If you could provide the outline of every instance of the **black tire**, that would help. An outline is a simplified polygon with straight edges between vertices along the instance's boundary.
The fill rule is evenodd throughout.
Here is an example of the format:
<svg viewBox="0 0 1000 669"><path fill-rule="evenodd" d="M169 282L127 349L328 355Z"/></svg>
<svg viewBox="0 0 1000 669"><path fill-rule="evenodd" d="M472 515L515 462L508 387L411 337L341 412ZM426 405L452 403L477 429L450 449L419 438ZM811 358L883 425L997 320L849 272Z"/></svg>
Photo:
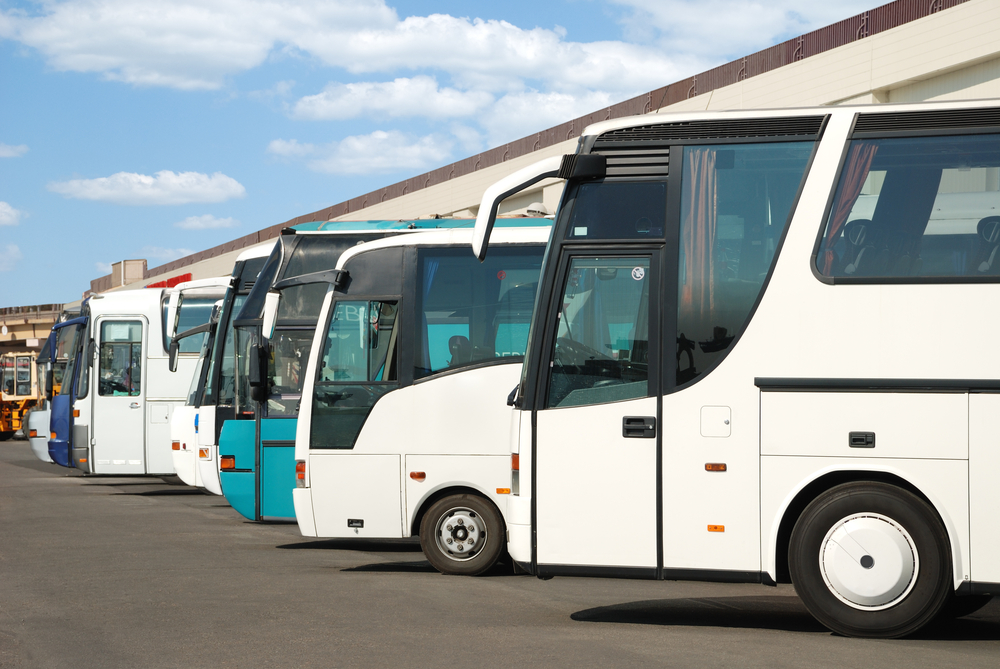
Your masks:
<svg viewBox="0 0 1000 669"><path fill-rule="evenodd" d="M933 508L914 494L894 486L875 482L843 484L827 491L808 505L796 523L790 539L788 559L790 575L798 595L815 618L833 631L848 636L879 638L898 638L914 633L937 616L952 594L952 561L947 533ZM856 546L863 555L854 557L842 546ZM874 558L854 537L876 548ZM882 571L874 570L880 563L885 567ZM843 541L849 535L853 543Z"/></svg>
<svg viewBox="0 0 1000 669"><path fill-rule="evenodd" d="M6 441L11 439L14 435L16 431L4 431L0 433L0 441Z"/></svg>
<svg viewBox="0 0 1000 669"><path fill-rule="evenodd" d="M950 619L959 618L973 613L979 610L985 606L993 599L993 595L973 595L969 596L951 596L945 604L938 616L943 619Z"/></svg>
<svg viewBox="0 0 1000 669"><path fill-rule="evenodd" d="M505 542L504 524L499 512L491 502L479 496L471 494L460 494L442 498L433 504L422 517L419 531L422 550L433 567L443 574L456 575L480 575L493 567L503 553Z"/></svg>

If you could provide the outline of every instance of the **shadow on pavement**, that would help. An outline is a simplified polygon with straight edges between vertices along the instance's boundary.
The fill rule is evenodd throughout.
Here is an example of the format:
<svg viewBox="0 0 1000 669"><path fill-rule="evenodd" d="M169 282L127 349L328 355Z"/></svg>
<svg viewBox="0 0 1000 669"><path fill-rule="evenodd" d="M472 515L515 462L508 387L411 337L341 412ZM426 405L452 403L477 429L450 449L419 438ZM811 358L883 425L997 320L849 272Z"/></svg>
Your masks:
<svg viewBox="0 0 1000 669"><path fill-rule="evenodd" d="M756 629L766 629L797 632L829 632L826 628L815 620L797 597L781 596L692 598L640 601L583 610L571 615L571 619L578 621L678 626L701 626Z"/></svg>
<svg viewBox="0 0 1000 669"><path fill-rule="evenodd" d="M775 630L793 632L832 633L812 617L797 597L775 596L744 597L696 598L639 601L583 610L570 615L575 621L676 626L695 626ZM935 621L907 639L916 640L1000 640L1000 602L996 599L980 611L963 618Z"/></svg>
<svg viewBox="0 0 1000 669"><path fill-rule="evenodd" d="M377 563L346 568L339 570L346 572L380 572L413 573L437 573L435 569L425 560L408 562Z"/></svg>

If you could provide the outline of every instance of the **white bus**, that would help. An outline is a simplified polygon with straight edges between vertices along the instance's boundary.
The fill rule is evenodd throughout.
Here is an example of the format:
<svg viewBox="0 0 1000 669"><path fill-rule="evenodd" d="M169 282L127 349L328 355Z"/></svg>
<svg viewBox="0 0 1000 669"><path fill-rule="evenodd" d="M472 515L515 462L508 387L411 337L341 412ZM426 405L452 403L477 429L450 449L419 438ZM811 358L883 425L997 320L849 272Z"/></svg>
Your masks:
<svg viewBox="0 0 1000 669"><path fill-rule="evenodd" d="M81 365L77 371L67 367L67 375L77 380L72 415L71 465L91 474L174 474L170 439L170 416L175 407L182 405L196 362L200 341L192 343L193 353L183 353L178 359L179 373L171 374L168 370L169 331L166 325L169 296L183 289L184 283L173 289L145 289L116 292L92 297L84 305L82 314L88 321L78 346L73 366ZM206 322L221 291L199 288L200 297L186 301L179 318L182 330ZM73 392L64 383L63 392Z"/></svg>
<svg viewBox="0 0 1000 669"><path fill-rule="evenodd" d="M444 573L478 574L490 569L503 554L509 462L509 410L504 400L517 383L544 249L551 227L498 228L494 255L484 264L468 255L471 229L423 232L370 242L346 251L322 279L330 281L308 357L295 440L297 488L292 492L295 515L302 535L319 537L401 538L418 535L430 564ZM277 289L311 277L278 282Z"/></svg>
<svg viewBox="0 0 1000 669"><path fill-rule="evenodd" d="M1000 462L1000 354L989 337L1000 329L1000 163L1000 102L960 103L650 115L604 122L585 129L576 155L545 160L488 188L480 207L473 251L486 259L492 217L500 200L547 176L568 180L547 254L514 413L507 545L514 562L537 576L580 575L792 584L816 619L845 636L896 637L912 633L938 615L965 615L1000 593L1000 488L992 478Z"/></svg>

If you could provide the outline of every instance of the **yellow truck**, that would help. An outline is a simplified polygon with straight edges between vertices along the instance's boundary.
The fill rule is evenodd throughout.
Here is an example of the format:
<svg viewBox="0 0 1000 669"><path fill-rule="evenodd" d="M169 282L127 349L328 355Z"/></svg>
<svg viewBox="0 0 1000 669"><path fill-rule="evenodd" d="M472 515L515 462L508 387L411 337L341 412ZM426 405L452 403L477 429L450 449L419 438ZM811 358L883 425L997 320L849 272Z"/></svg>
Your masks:
<svg viewBox="0 0 1000 669"><path fill-rule="evenodd" d="M0 441L8 441L25 423L27 414L31 408L35 406L39 398L37 373L35 364L36 352L10 352L0 355Z"/></svg>

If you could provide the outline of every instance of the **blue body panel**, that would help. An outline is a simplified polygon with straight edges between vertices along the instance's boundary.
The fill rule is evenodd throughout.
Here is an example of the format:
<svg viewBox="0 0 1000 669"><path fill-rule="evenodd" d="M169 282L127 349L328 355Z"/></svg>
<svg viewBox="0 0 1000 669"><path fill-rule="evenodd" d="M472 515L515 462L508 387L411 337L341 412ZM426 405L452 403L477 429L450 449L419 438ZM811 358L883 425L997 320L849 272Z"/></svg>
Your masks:
<svg viewBox="0 0 1000 669"><path fill-rule="evenodd" d="M261 516L271 518L281 518L294 519L295 515L292 497L292 492L296 485L294 447L297 418L272 418L261 420L261 470L260 474L261 496Z"/></svg>
<svg viewBox="0 0 1000 669"><path fill-rule="evenodd" d="M49 455L55 463L65 467L74 467L72 460L72 407L76 392L67 395L57 395L52 397L50 419L50 431L55 434L55 438L49 440L48 447ZM53 334L60 329L71 326L82 325L86 327L89 322L89 317L80 317L56 324L52 329ZM74 367L73 378L68 380L72 388L76 388L80 365L78 360ZM53 357L55 354L54 339L51 348Z"/></svg>
<svg viewBox="0 0 1000 669"><path fill-rule="evenodd" d="M256 520L255 505L256 500L255 487L255 455L254 450L256 426L253 420L228 420L224 423L219 439L219 457L233 456L235 460L235 469L242 471L220 471L220 480L223 493L230 505L245 517L252 520Z"/></svg>
<svg viewBox="0 0 1000 669"><path fill-rule="evenodd" d="M70 455L71 428L70 421L72 402L72 397L68 395L57 395L52 397L50 420L50 431L55 434L55 439L50 439L48 443L49 455L55 463L65 467L73 467Z"/></svg>

